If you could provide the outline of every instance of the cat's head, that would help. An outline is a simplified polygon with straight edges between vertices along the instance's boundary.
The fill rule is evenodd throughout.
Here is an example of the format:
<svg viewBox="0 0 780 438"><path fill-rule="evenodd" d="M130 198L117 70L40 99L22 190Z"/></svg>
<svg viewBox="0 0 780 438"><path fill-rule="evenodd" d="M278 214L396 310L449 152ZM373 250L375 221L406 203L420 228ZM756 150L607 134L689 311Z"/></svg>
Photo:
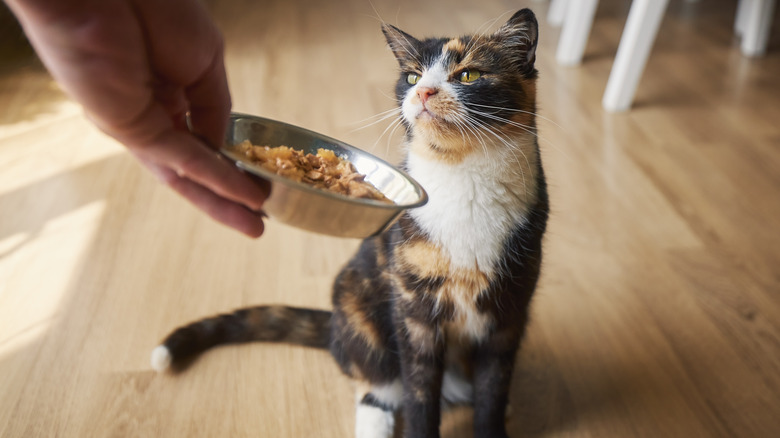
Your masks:
<svg viewBox="0 0 780 438"><path fill-rule="evenodd" d="M535 132L535 81L537 74L534 65L538 34L537 21L532 11L524 9L516 13L494 33L464 36L459 38L443 38L419 40L391 25L385 24L382 29L390 47L399 63L401 72L396 88L396 94L401 110L401 116L411 140L413 148L456 161L478 149L482 149L516 136L531 135Z"/></svg>

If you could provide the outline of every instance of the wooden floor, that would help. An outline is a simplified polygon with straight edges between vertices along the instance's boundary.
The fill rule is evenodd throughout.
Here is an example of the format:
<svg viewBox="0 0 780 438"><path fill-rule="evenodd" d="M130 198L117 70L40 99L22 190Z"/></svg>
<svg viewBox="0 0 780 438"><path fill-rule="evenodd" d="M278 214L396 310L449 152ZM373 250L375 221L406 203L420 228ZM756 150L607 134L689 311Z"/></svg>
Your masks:
<svg viewBox="0 0 780 438"><path fill-rule="evenodd" d="M395 63L380 33L378 16L419 36L459 34L489 27L523 5L535 8L542 24L538 69L543 157L551 187L552 215L547 237L544 271L512 389L511 437L780 437L780 39L775 31L766 58L742 58L731 30L736 1L672 2L631 111L611 116L599 104L627 12L627 1L601 1L582 67L559 68L553 60L559 31L545 24L547 2L442 0L436 1L345 0L319 2L224 0L210 4L226 36L228 69L235 109L306 126L395 160L399 135L383 133L388 121L359 130L369 117L391 108ZM150 351L170 329L196 318L256 303L283 303L328 309L330 282L359 242L317 236L269 222L264 236L255 242L215 224L159 184L117 145L86 122L78 106L66 99L35 59L4 14L0 29L0 437L350 437L354 426L353 392L326 352L276 345L225 347L206 354L183 374L157 376L147 364ZM442 428L445 438L472 437L470 411L462 408L445 415Z"/></svg>

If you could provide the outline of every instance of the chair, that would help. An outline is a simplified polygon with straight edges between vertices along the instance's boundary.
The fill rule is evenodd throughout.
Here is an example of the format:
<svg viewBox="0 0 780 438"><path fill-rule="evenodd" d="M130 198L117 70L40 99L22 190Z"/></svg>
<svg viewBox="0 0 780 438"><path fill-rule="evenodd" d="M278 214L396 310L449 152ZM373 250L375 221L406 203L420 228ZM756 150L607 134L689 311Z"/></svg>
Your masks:
<svg viewBox="0 0 780 438"><path fill-rule="evenodd" d="M632 103L636 90L665 11L668 5L668 0L633 0L601 105L608 111L615 112L628 110ZM581 63L587 41L599 0L552 0L547 20L552 24L563 26L556 55L557 62L562 65L577 65ZM735 22L735 33L741 37L741 50L744 55L752 57L761 56L765 53L776 0L739 0Z"/></svg>

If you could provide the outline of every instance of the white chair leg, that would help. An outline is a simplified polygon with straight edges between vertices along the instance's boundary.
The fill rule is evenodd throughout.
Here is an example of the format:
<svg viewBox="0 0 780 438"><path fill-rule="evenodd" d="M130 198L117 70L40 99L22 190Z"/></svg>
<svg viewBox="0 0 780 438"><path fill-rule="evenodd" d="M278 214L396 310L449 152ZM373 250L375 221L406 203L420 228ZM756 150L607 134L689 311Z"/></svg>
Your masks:
<svg viewBox="0 0 780 438"><path fill-rule="evenodd" d="M577 65L581 63L585 48L593 21L597 5L599 0L577 0L575 1L569 1L566 8L566 14L557 50L556 58L559 64L570 66Z"/></svg>
<svg viewBox="0 0 780 438"><path fill-rule="evenodd" d="M736 15L734 27L735 34L739 37L743 36L746 25L745 21L748 15L748 11L750 10L754 0L739 0Z"/></svg>
<svg viewBox="0 0 780 438"><path fill-rule="evenodd" d="M549 7L547 20L552 26L559 27L563 24L569 0L552 0Z"/></svg>
<svg viewBox="0 0 780 438"><path fill-rule="evenodd" d="M747 56L761 56L765 54L773 17L774 16L775 0L751 0L751 6L745 11L746 15L742 36L741 49L743 54Z"/></svg>
<svg viewBox="0 0 780 438"><path fill-rule="evenodd" d="M610 75L602 102L603 106L607 111L614 112L628 110L632 104L633 98L668 3L668 0L633 0L627 21Z"/></svg>

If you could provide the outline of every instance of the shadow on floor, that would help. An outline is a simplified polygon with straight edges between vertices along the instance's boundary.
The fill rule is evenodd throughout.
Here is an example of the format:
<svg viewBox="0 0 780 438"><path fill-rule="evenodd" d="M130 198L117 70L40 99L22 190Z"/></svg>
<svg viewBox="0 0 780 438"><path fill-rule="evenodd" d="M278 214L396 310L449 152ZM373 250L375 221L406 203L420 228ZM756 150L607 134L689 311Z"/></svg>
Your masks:
<svg viewBox="0 0 780 438"><path fill-rule="evenodd" d="M0 109L0 125L10 125L39 118L53 112L57 103L67 100L67 96L63 93L41 62L27 39L20 25L4 3L0 3L0 100L8 105Z"/></svg>

